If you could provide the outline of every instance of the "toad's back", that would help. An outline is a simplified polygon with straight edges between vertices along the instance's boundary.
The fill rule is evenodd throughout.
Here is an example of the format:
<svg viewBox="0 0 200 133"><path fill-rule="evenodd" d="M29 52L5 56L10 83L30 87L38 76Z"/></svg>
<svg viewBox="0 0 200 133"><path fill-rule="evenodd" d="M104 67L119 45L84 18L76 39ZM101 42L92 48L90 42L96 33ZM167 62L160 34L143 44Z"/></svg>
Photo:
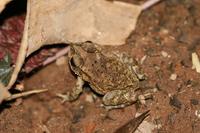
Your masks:
<svg viewBox="0 0 200 133"><path fill-rule="evenodd" d="M97 92L100 94L105 94L105 93L110 91L115 90L132 89L133 90L138 88L139 81L133 70L129 65L119 60L117 56L113 55L106 55L98 51L99 52L91 53L86 53L88 54L85 59L84 64L81 69L82 69L82 77L85 81L89 82L90 86Z"/></svg>

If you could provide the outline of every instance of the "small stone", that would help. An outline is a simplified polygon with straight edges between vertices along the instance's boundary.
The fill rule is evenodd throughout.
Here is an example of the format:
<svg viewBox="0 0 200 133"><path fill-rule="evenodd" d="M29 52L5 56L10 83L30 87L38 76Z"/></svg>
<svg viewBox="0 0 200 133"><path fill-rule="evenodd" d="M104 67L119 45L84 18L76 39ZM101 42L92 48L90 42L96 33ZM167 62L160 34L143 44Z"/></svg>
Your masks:
<svg viewBox="0 0 200 133"><path fill-rule="evenodd" d="M199 119L200 117L200 110L196 110L195 113L195 114Z"/></svg>
<svg viewBox="0 0 200 133"><path fill-rule="evenodd" d="M170 104L172 106L177 107L175 108L181 109L182 103L180 101L176 96L172 96L170 99L169 105Z"/></svg>
<svg viewBox="0 0 200 133"><path fill-rule="evenodd" d="M155 93L156 92L158 92L158 88L154 87L156 88L154 88L151 90Z"/></svg>
<svg viewBox="0 0 200 133"><path fill-rule="evenodd" d="M22 83L20 83L16 85L15 89L21 91L25 90L24 89L24 84Z"/></svg>
<svg viewBox="0 0 200 133"><path fill-rule="evenodd" d="M141 59L140 62L142 64L143 64L147 57L145 54Z"/></svg>
<svg viewBox="0 0 200 133"><path fill-rule="evenodd" d="M93 95L88 95L90 94L86 95L85 101L90 102L88 103L93 103L94 101L93 97L91 96Z"/></svg>
<svg viewBox="0 0 200 133"><path fill-rule="evenodd" d="M147 57L147 55L144 55L140 61L141 64L143 64Z"/></svg>
<svg viewBox="0 0 200 133"><path fill-rule="evenodd" d="M177 74L172 74L171 73L170 80L174 80L172 81L176 80L177 76Z"/></svg>
<svg viewBox="0 0 200 133"><path fill-rule="evenodd" d="M196 99L192 99L190 100L191 104L196 105L200 104L198 103L200 102Z"/></svg>
<svg viewBox="0 0 200 133"><path fill-rule="evenodd" d="M167 29L161 29L161 33L165 35L167 35L169 32L169 30Z"/></svg>
<svg viewBox="0 0 200 133"><path fill-rule="evenodd" d="M161 55L166 58L167 56L168 58L168 53L164 51L161 51Z"/></svg>
<svg viewBox="0 0 200 133"><path fill-rule="evenodd" d="M193 64L192 68L197 70L195 71L198 73L200 73L200 61L198 55L196 53L192 53L192 64Z"/></svg>
<svg viewBox="0 0 200 133"><path fill-rule="evenodd" d="M60 66L67 63L67 60L65 56L63 56L59 58L56 60L56 65L59 66Z"/></svg>

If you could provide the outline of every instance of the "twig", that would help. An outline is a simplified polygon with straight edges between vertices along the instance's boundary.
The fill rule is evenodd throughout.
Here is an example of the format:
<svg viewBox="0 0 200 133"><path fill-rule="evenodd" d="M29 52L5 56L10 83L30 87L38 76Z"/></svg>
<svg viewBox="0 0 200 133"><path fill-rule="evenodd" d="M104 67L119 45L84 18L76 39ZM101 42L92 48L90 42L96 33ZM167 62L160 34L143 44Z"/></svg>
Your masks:
<svg viewBox="0 0 200 133"><path fill-rule="evenodd" d="M9 101L17 98L24 97L30 95L44 92L48 91L48 89L42 89L38 90L34 90L20 93L11 95L10 97L4 99L5 101Z"/></svg>
<svg viewBox="0 0 200 133"><path fill-rule="evenodd" d="M159 2L161 0L150 0L148 1L143 4L142 5L142 10L145 10Z"/></svg>
<svg viewBox="0 0 200 133"><path fill-rule="evenodd" d="M11 95L8 90L7 90L3 84L3 83L0 82L0 105L2 101L6 98L10 97Z"/></svg>
<svg viewBox="0 0 200 133"><path fill-rule="evenodd" d="M51 63L60 57L68 53L70 48L69 47L68 45L67 47L62 49L63 50L58 51L55 56L47 58L43 63L43 66L47 66L46 65Z"/></svg>

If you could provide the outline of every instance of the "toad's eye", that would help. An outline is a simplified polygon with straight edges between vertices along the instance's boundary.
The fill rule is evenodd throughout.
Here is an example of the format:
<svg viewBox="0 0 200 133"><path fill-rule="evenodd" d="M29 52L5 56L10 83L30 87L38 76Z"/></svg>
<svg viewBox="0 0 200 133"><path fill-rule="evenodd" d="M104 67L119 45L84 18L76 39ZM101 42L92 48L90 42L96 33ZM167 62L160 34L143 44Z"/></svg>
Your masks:
<svg viewBox="0 0 200 133"><path fill-rule="evenodd" d="M82 45L82 48L89 53L95 53L96 52L96 48L94 43L88 41L83 44L85 45Z"/></svg>
<svg viewBox="0 0 200 133"><path fill-rule="evenodd" d="M74 55L71 59L70 61L71 65L75 67L79 67L83 65L83 60L80 56L76 55Z"/></svg>

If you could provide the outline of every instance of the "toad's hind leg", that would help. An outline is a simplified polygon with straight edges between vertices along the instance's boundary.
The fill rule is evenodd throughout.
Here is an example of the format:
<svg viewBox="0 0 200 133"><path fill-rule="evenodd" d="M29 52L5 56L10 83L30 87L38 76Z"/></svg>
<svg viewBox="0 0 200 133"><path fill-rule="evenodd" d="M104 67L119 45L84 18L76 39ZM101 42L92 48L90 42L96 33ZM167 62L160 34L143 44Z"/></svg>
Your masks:
<svg viewBox="0 0 200 133"><path fill-rule="evenodd" d="M66 94L57 94L57 96L62 98L63 99L62 102L64 103L66 101L73 101L77 99L79 96L81 92L82 94L84 82L81 77L78 77L77 80L75 87L73 88L71 92L67 92Z"/></svg>
<svg viewBox="0 0 200 133"><path fill-rule="evenodd" d="M119 107L117 106L122 107L128 105L136 101L137 99L137 97L134 91L135 90L115 90L111 91L105 94L103 98L103 104L107 106L114 106Z"/></svg>
<svg viewBox="0 0 200 133"><path fill-rule="evenodd" d="M111 91L105 94L103 98L103 104L108 107L113 108L121 108L131 104L137 101L139 101L143 104L145 104L145 99L148 99L151 95L149 92L147 95L147 93L143 95L141 94L136 94L138 93L134 91L136 90L114 90L112 91Z"/></svg>

